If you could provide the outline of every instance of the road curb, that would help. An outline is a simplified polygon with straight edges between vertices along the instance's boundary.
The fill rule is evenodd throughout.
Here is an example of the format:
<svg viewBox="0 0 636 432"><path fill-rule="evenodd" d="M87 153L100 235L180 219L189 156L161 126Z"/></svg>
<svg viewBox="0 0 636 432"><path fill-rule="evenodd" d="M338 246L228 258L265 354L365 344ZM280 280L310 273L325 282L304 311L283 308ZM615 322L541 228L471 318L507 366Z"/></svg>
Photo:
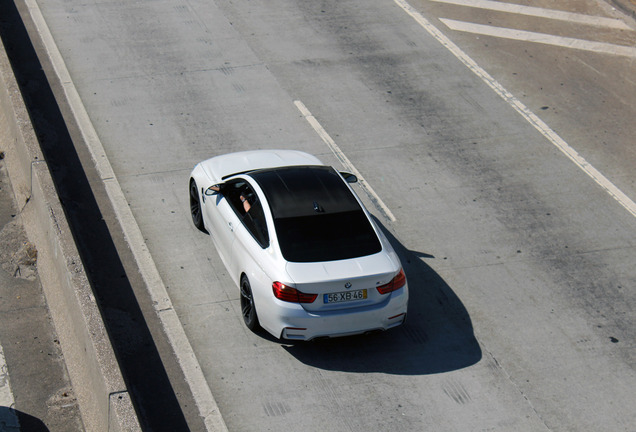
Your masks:
<svg viewBox="0 0 636 432"><path fill-rule="evenodd" d="M46 162L40 148L3 45L0 40L0 124L1 150L5 152L6 165L27 234L38 250L38 267L43 289L60 342L85 428L90 431L118 432L141 431L139 423L98 308L62 207L59 200Z"/></svg>

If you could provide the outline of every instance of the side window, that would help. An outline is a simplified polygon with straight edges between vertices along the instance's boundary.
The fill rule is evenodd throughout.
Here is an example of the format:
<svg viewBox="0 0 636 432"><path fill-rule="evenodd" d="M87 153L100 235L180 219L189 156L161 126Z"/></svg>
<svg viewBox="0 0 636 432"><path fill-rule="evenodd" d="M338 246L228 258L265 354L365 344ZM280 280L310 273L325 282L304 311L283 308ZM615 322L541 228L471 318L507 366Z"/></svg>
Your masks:
<svg viewBox="0 0 636 432"><path fill-rule="evenodd" d="M245 180L239 179L234 180L230 180L223 185L222 193L230 205L241 219L245 213L245 205L243 201L252 189Z"/></svg>
<svg viewBox="0 0 636 432"><path fill-rule="evenodd" d="M269 247L269 238L263 209L258 197L250 185L244 180L238 179L227 182L224 188L223 192L227 200L239 217L246 228L262 248Z"/></svg>
<svg viewBox="0 0 636 432"><path fill-rule="evenodd" d="M266 226L266 222L262 206L259 200L255 199L251 204L249 211L247 211L243 218L243 222L248 231L252 234L261 247L265 248L269 246L269 238Z"/></svg>

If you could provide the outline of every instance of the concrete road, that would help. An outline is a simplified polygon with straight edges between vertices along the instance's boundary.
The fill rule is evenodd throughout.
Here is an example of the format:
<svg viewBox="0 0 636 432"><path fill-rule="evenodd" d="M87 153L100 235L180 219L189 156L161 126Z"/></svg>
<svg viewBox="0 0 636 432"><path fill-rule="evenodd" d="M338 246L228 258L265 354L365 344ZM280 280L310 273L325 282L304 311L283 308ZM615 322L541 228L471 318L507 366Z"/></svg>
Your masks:
<svg viewBox="0 0 636 432"><path fill-rule="evenodd" d="M109 160L185 333L229 430L584 430L634 430L636 268L632 265L636 240L634 154L636 84L634 80L634 22L603 3L591 0L561 4L565 17L534 9L492 10L493 5L389 0L320 2L159 0L139 2L54 0L38 3ZM366 180L359 192L401 254L413 293L407 326L383 335L292 345L244 329L240 318L237 287L233 286L208 237L196 231L189 221L187 194L188 171L200 160L231 151L273 147L305 150L339 167L341 162L305 119L299 107L306 107ZM611 20L574 21L581 14Z"/></svg>

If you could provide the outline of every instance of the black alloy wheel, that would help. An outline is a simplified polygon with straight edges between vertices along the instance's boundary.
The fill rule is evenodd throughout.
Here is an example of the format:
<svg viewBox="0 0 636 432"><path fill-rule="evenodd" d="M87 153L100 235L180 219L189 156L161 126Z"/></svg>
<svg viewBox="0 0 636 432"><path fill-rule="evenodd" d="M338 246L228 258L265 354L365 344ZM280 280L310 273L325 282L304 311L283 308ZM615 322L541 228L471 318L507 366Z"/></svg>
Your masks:
<svg viewBox="0 0 636 432"><path fill-rule="evenodd" d="M190 207L192 219L194 224L196 228L205 233L208 233L204 226L198 188L195 181L191 179L190 186Z"/></svg>
<svg viewBox="0 0 636 432"><path fill-rule="evenodd" d="M259 327L258 319L254 303L251 287L248 279L244 276L241 280L240 289L240 300L242 316L246 326L251 330L254 331Z"/></svg>

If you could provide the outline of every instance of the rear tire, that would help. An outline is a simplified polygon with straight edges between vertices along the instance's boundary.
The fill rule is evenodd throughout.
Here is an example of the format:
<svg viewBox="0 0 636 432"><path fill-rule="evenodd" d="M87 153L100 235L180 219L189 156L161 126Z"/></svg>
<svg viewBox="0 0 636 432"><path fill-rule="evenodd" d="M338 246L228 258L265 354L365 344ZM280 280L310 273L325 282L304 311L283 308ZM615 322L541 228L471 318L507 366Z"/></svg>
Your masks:
<svg viewBox="0 0 636 432"><path fill-rule="evenodd" d="M200 201L198 187L193 179L191 179L190 184L190 208L191 212L192 220L196 228L205 233L208 233L204 226Z"/></svg>
<svg viewBox="0 0 636 432"><path fill-rule="evenodd" d="M255 332L260 327L257 315L252 292L249 280L245 276L241 279L240 290L240 299L241 311L244 322L248 329Z"/></svg>

